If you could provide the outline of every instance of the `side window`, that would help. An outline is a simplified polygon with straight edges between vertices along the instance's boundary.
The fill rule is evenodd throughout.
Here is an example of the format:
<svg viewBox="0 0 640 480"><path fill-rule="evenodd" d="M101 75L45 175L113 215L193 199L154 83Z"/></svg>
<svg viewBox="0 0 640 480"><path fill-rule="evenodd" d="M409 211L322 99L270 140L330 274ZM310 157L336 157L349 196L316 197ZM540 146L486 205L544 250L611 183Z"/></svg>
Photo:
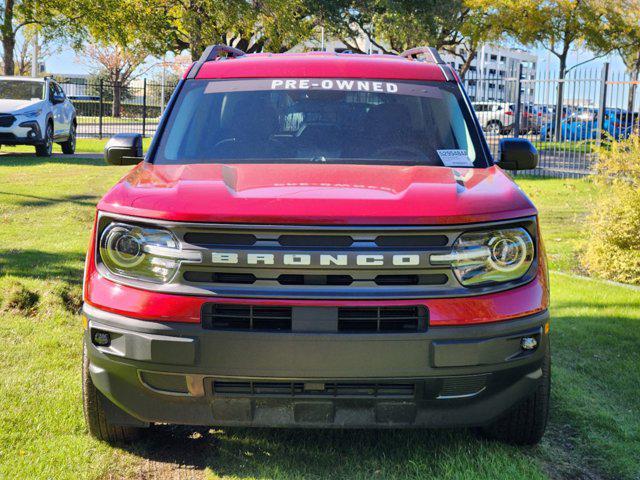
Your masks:
<svg viewBox="0 0 640 480"><path fill-rule="evenodd" d="M52 102L55 94L55 85L53 82L49 82L49 89L48 87L49 93L49 100Z"/></svg>

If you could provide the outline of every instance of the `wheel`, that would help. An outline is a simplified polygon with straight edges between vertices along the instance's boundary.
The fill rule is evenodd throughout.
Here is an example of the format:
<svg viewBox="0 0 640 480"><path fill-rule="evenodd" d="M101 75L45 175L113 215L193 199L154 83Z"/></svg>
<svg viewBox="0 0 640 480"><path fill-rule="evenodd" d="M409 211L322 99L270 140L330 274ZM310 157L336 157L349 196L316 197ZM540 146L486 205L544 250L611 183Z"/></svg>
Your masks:
<svg viewBox="0 0 640 480"><path fill-rule="evenodd" d="M117 443L129 443L139 438L141 434L141 428L129 426L116 425L108 422L104 406L104 402L109 402L97 389L92 382L89 371L89 362L86 350L86 344L83 348L82 373L82 386L83 406L85 421L90 435L99 440L114 444Z"/></svg>
<svg viewBox="0 0 640 480"><path fill-rule="evenodd" d="M76 146L76 127L75 123L72 123L67 141L60 143L61 149L64 154L74 154Z"/></svg>
<svg viewBox="0 0 640 480"><path fill-rule="evenodd" d="M36 155L40 157L49 157L52 155L53 141L53 128L51 123L47 123L47 128L46 126L43 142L42 144L36 145Z"/></svg>
<svg viewBox="0 0 640 480"><path fill-rule="evenodd" d="M488 134L493 135L497 135L501 133L503 129L502 124L498 121L492 121L487 124L487 125L485 129Z"/></svg>
<svg viewBox="0 0 640 480"><path fill-rule="evenodd" d="M550 348L547 347L542 367L542 378L540 384L535 392L521 402L492 424L482 428L481 433L488 437L507 443L517 445L535 445L541 440L546 428L549 410L551 366Z"/></svg>

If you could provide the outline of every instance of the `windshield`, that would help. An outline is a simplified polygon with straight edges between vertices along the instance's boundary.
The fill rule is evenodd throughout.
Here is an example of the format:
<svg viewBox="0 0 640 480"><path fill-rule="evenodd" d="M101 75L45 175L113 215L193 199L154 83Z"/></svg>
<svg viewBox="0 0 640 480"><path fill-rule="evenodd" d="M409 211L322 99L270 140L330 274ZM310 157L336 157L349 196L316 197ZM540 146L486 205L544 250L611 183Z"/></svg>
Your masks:
<svg viewBox="0 0 640 480"><path fill-rule="evenodd" d="M13 80L0 80L0 100L8 99L15 100L40 100L44 99L44 82Z"/></svg>
<svg viewBox="0 0 640 480"><path fill-rule="evenodd" d="M436 166L487 167L476 132L471 130L472 120L456 84L441 82L406 82L346 79L307 79L186 80L171 112L152 161L157 164L218 163L266 163L307 162L431 165Z"/></svg>

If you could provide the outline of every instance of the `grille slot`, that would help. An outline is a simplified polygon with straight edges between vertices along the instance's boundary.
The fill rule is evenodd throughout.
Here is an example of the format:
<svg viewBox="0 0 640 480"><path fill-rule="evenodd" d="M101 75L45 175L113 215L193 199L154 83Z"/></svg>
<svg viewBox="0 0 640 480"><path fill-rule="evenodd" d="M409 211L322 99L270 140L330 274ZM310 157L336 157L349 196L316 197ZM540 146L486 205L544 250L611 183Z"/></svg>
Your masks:
<svg viewBox="0 0 640 480"><path fill-rule="evenodd" d="M309 275L287 274L283 274L278 277L278 282L282 285L351 285L353 282L353 278L349 275Z"/></svg>
<svg viewBox="0 0 640 480"><path fill-rule="evenodd" d="M425 307L421 306L404 306L400 307L340 307L338 310L338 330L341 332L355 332L359 333L370 332L410 332L425 331L427 324L427 311Z"/></svg>
<svg viewBox="0 0 640 480"><path fill-rule="evenodd" d="M209 232L187 232L184 236L185 242L195 245L204 247L219 246L251 246L255 244L257 240L253 234L240 234Z"/></svg>
<svg viewBox="0 0 640 480"><path fill-rule="evenodd" d="M414 274L412 275L380 275L376 276L375 281L376 284L381 286L394 285L443 285L447 283L448 279L447 274L426 274L422 275Z"/></svg>
<svg viewBox="0 0 640 480"><path fill-rule="evenodd" d="M292 247L350 247L353 243L353 239L349 236L325 235L281 235L279 238L279 243L281 246Z"/></svg>
<svg viewBox="0 0 640 480"><path fill-rule="evenodd" d="M12 126L16 119L16 117L10 114L0 114L0 127L8 127Z"/></svg>
<svg viewBox="0 0 640 480"><path fill-rule="evenodd" d="M290 331L292 320L292 307L255 306L251 305L219 304L204 304L202 314L202 323L204 328L220 330L251 330L274 331Z"/></svg>
<svg viewBox="0 0 640 480"><path fill-rule="evenodd" d="M308 384L301 382L238 381L214 380L212 385L214 396L244 396L267 397L334 397L351 398L412 398L415 394L416 386L412 383L372 383L342 382L315 382Z"/></svg>
<svg viewBox="0 0 640 480"><path fill-rule="evenodd" d="M191 282L198 283L218 283L241 284L251 284L255 283L256 279L255 275L243 273L229 273L225 272L219 273L215 272L195 271L188 271L184 273L184 279Z"/></svg>
<svg viewBox="0 0 640 480"><path fill-rule="evenodd" d="M449 241L447 235L385 235L376 237L375 242L378 246L385 247L442 247L447 245Z"/></svg>

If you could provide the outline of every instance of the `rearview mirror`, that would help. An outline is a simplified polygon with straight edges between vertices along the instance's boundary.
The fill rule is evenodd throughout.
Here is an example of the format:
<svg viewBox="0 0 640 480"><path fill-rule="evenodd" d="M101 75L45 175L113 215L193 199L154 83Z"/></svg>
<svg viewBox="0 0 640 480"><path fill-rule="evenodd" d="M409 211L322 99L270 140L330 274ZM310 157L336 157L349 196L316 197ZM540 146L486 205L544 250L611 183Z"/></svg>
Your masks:
<svg viewBox="0 0 640 480"><path fill-rule="evenodd" d="M106 143L104 150L104 157L106 162L113 165L134 165L143 160L142 134L122 133L114 136Z"/></svg>
<svg viewBox="0 0 640 480"><path fill-rule="evenodd" d="M527 139L513 138L501 140L499 146L498 164L502 169L515 171L518 170L528 170L535 169L538 163L539 154L534 146Z"/></svg>

